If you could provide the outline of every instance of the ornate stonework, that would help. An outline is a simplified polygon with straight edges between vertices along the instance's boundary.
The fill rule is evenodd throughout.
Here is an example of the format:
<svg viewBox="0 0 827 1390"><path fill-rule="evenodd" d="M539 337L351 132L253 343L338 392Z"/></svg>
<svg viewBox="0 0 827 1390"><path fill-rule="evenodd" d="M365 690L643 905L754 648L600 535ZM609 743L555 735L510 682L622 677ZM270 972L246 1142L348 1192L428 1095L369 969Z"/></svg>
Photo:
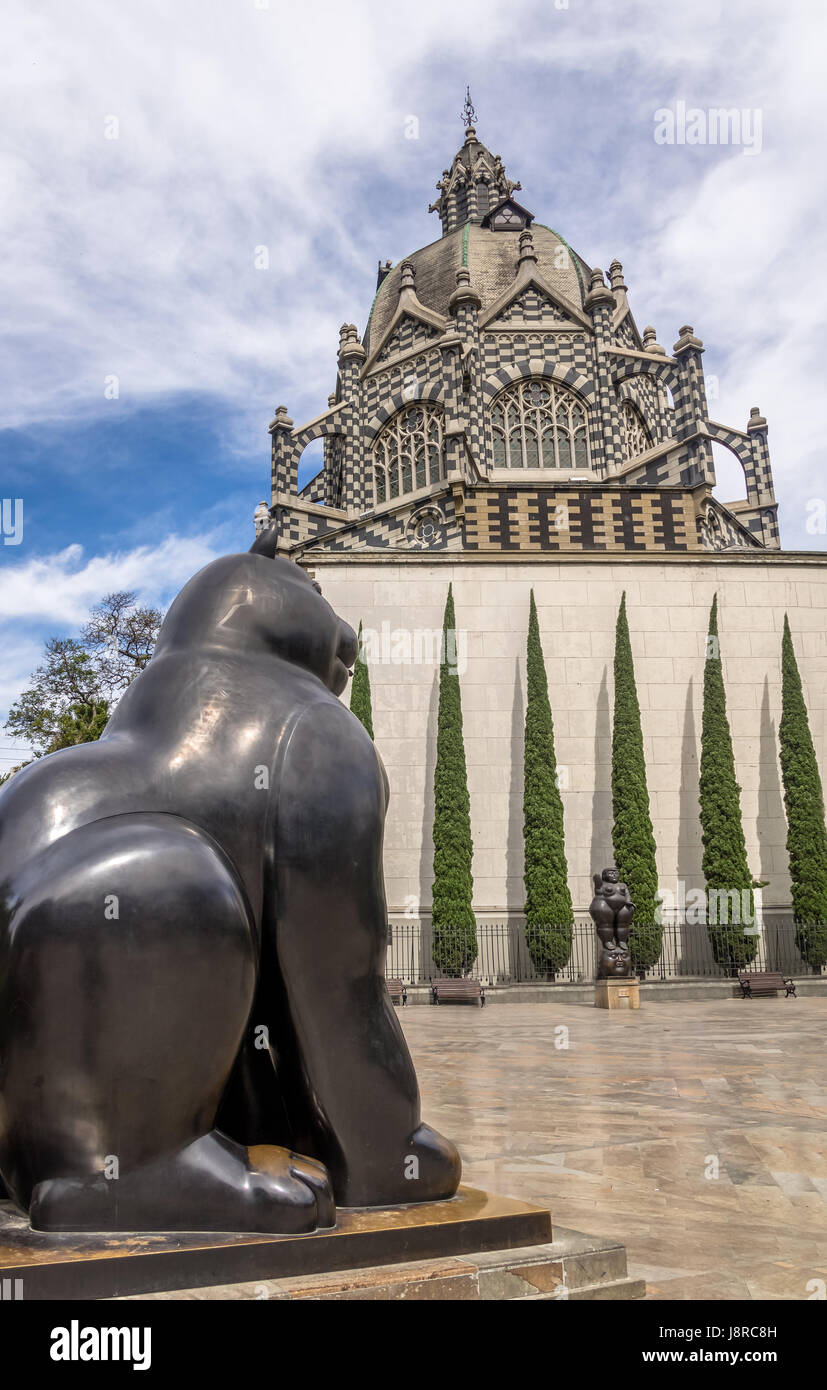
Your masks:
<svg viewBox="0 0 827 1390"><path fill-rule="evenodd" d="M463 145L437 185L441 238L394 265L380 265L376 295L362 339L353 323L341 327L336 388L319 417L297 428L281 406L272 422L272 486L269 515L280 523L282 552L298 559L328 550L512 549L704 552L737 549L779 549L779 535L765 420L754 407L745 431L709 419L702 361L703 345L690 326L681 328L671 354L658 344L653 327L639 332L628 301L622 265L613 260L608 281L513 197L520 189L468 124ZM745 472L746 500L724 506L711 496L715 480L713 441L734 452ZM319 474L299 492L297 482L302 451L321 437L325 462ZM268 518L266 503L255 512L258 530Z"/></svg>

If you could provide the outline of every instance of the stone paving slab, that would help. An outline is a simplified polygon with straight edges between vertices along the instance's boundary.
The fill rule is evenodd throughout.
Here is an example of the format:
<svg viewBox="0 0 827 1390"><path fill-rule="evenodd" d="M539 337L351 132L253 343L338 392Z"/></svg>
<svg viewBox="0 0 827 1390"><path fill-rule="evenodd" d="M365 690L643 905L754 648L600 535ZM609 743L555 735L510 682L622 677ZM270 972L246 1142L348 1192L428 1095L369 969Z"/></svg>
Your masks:
<svg viewBox="0 0 827 1390"><path fill-rule="evenodd" d="M827 1000L816 996L790 1000L647 1003L644 989L640 1012L612 1013L559 1002L515 1004L502 1011L422 1008L399 1013L419 1073L425 1118L459 1143L466 1182L553 1208L554 1222L627 1247L629 1276L647 1280L649 1299L809 1299L827 1277L827 1096L824 1089Z"/></svg>

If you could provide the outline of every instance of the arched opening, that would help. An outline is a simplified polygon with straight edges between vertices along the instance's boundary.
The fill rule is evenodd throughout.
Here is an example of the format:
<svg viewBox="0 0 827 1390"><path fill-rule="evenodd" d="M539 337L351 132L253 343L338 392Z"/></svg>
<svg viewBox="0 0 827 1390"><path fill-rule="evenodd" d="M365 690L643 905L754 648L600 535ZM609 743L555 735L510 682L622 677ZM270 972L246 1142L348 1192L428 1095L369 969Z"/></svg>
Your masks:
<svg viewBox="0 0 827 1390"><path fill-rule="evenodd" d="M584 403L578 395L548 378L531 378L514 383L496 397L490 410L493 439L493 467L499 469L526 469L547 468L583 471L590 469L587 411Z"/></svg>
<svg viewBox="0 0 827 1390"><path fill-rule="evenodd" d="M310 442L300 456L298 468L298 488L299 492L322 471L324 462L324 442L321 438Z"/></svg>
<svg viewBox="0 0 827 1390"><path fill-rule="evenodd" d="M372 480L374 506L384 502L438 483L443 479L445 470L444 415L442 406L433 402L417 401L405 407L386 423L376 437L372 452Z"/></svg>
<svg viewBox="0 0 827 1390"><path fill-rule="evenodd" d="M456 215L458 224L462 224L467 220L468 214L468 190L467 185L464 181L458 183L455 190L456 202Z"/></svg>
<svg viewBox="0 0 827 1390"><path fill-rule="evenodd" d="M633 401L626 399L621 402L621 424L624 441L624 455L627 460L631 460L652 447L652 436L640 411Z"/></svg>
<svg viewBox="0 0 827 1390"><path fill-rule="evenodd" d="M712 441L712 450L716 481L713 491L713 496L725 505L729 503L747 500L747 490L745 474L739 459L729 448L717 441Z"/></svg>

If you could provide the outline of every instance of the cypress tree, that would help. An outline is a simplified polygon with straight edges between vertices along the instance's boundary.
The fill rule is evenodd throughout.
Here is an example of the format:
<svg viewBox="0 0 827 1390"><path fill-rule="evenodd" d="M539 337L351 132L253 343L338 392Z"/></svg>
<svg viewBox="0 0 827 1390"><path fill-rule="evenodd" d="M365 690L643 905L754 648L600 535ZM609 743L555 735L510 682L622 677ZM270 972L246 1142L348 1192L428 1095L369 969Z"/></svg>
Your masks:
<svg viewBox="0 0 827 1390"><path fill-rule="evenodd" d="M649 968L659 960L662 942L662 926L658 920L658 886L655 843L651 821L641 722L624 592L617 619L614 667L614 713L612 747L613 842L615 863L621 878L628 886L635 909L630 947L633 965L637 969Z"/></svg>
<svg viewBox="0 0 827 1390"><path fill-rule="evenodd" d="M473 846L470 821L470 806L464 745L460 685L457 667L457 645L453 593L450 584L444 616L440 669L436 760L434 772L434 876L432 897L433 959L438 972L447 975L460 975L471 970L477 955L476 923L472 907L473 886L472 867Z"/></svg>
<svg viewBox="0 0 827 1390"><path fill-rule="evenodd" d="M572 937L572 903L568 883L565 849L563 805L558 786L553 724L535 598L531 590L527 649L527 690L524 753L524 783L525 911L527 944L535 968L542 973L553 973L564 968L570 957Z"/></svg>
<svg viewBox="0 0 827 1390"><path fill-rule="evenodd" d="M796 943L804 960L814 968L827 964L827 833L822 785L808 718L807 710L788 619L785 614L782 648L782 715L779 729L781 766L788 826L787 843L792 884L792 901L796 930Z"/></svg>
<svg viewBox="0 0 827 1390"><path fill-rule="evenodd" d="M704 852L702 862L707 891L707 930L716 961L733 969L747 965L755 956L758 944L755 935L744 935L744 927L754 923L754 882L748 864L731 735L727 714L720 645L716 593L711 608L705 665L700 772L700 814ZM730 895L738 894L739 909L736 913ZM718 908L712 908L711 893L718 893Z"/></svg>
<svg viewBox="0 0 827 1390"><path fill-rule="evenodd" d="M362 624L360 620L358 635L358 652L352 680L350 706L351 712L359 719L373 740L374 736L372 720L372 708L370 679L368 666L363 654L362 643Z"/></svg>

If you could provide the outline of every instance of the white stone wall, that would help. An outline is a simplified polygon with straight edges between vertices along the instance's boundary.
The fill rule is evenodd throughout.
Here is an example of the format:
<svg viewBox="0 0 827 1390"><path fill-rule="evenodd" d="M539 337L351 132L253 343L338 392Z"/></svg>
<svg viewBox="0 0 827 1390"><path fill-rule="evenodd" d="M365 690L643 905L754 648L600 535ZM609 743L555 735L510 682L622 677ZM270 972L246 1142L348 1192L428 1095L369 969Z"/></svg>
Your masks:
<svg viewBox="0 0 827 1390"><path fill-rule="evenodd" d="M764 892L765 909L789 907L786 835L777 747L780 710L780 655L784 613L788 610L823 778L827 765L827 556L739 556L667 560L480 560L446 555L405 561L350 557L316 562L315 574L334 609L355 626L404 633L440 628L449 581L453 583L458 629L467 635L467 664L461 682L474 849L475 906L481 919L520 913L523 905L522 772L526 639L530 588L535 590L555 727L557 758L563 773L567 857L575 909L585 912L591 897L591 872L612 861L610 772L614 631L620 595L625 588L642 716L647 770L661 886L674 890L679 877L690 888L702 886L698 784L704 657L710 604L717 589L725 680L750 865L756 877L771 880ZM385 846L385 875L390 912L428 912L432 877L432 788L438 694L438 667L424 662L371 660L374 733L392 785Z"/></svg>

